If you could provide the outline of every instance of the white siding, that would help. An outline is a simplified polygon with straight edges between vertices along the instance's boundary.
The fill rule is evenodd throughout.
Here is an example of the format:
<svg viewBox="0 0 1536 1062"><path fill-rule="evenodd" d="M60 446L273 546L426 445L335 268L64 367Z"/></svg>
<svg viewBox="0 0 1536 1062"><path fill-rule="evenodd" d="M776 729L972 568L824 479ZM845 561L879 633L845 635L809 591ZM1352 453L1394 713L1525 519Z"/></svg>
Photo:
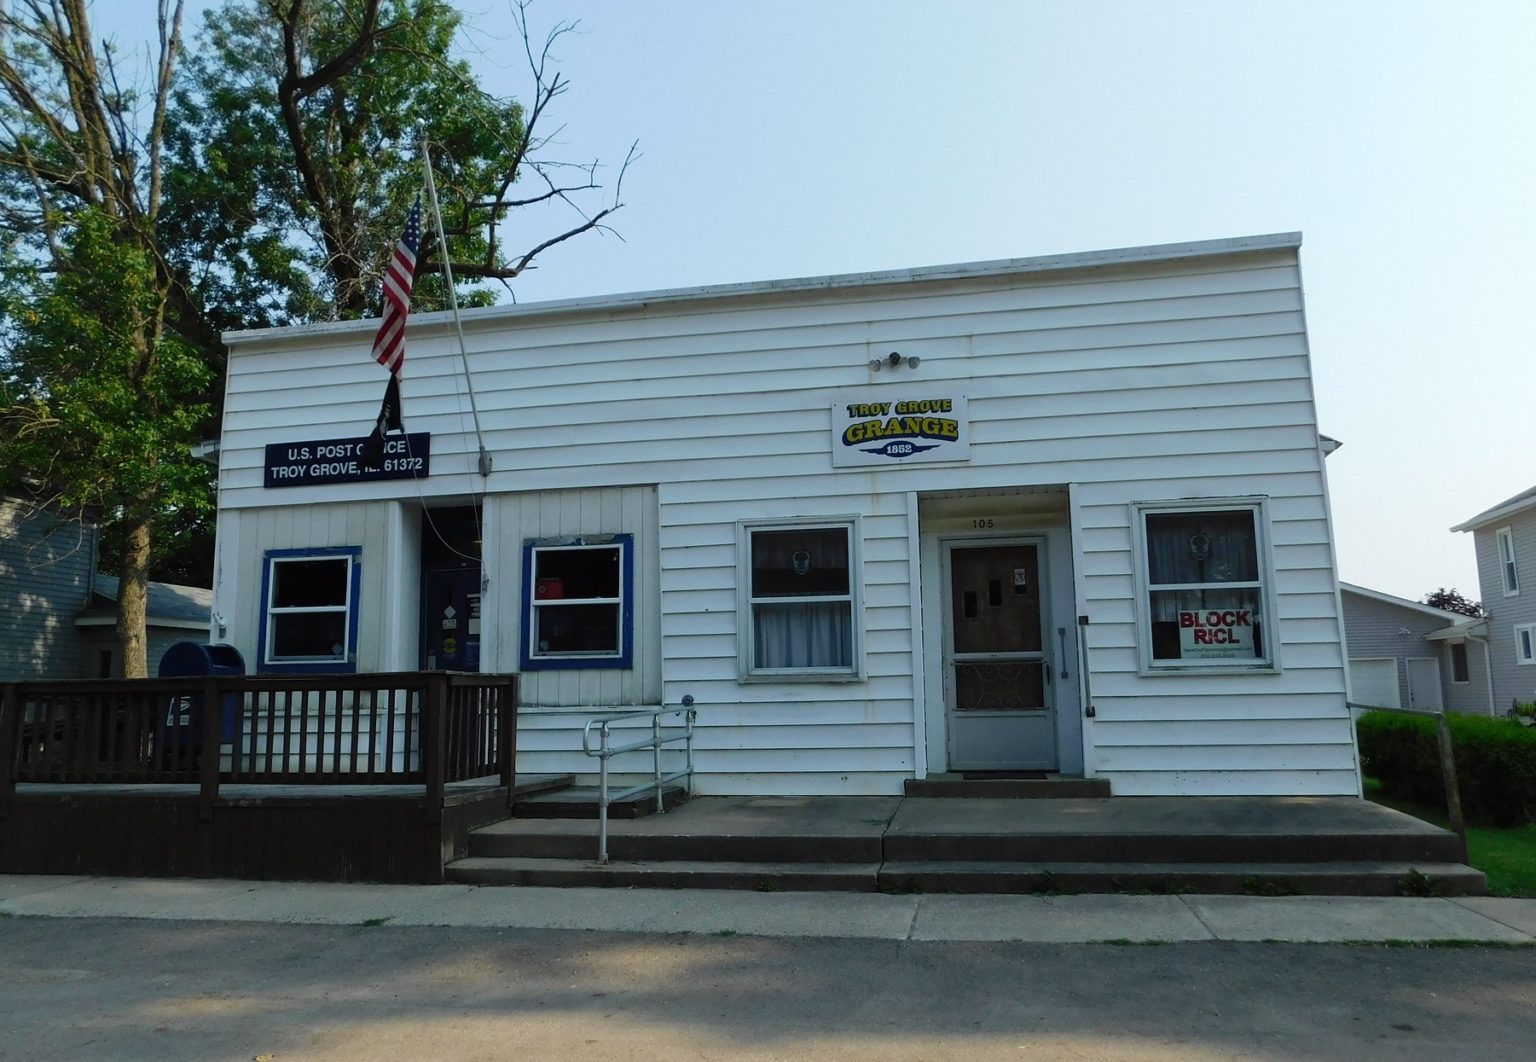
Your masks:
<svg viewBox="0 0 1536 1062"><path fill-rule="evenodd" d="M282 549L359 546L360 588L358 666L361 671L393 670L401 666L392 653L394 647L385 636L386 585L411 576L404 572L392 572L386 560L386 542L395 507L388 502L278 506L221 513L220 536L225 536L226 521L240 524L232 532L244 546L223 578L231 580L216 591L216 607L231 623L226 641L238 648L252 673L262 669L258 654L261 600L260 595L267 551ZM237 600L226 607L229 586L238 588ZM409 625L413 635L419 624L414 619Z"/></svg>
<svg viewBox="0 0 1536 1062"><path fill-rule="evenodd" d="M1356 792L1326 509L1294 245L1273 239L1247 251L1213 247L1131 263L1051 270L1039 264L947 278L840 283L480 312L466 320L471 368L494 470L487 481L472 473L475 445L457 353L439 319L413 321L404 406L410 430L433 432L433 477L423 482L263 490L262 447L268 443L362 434L372 422L383 385L363 324L236 337L220 474L226 511L393 496L456 497L484 491L498 510L501 667L515 658L509 554L550 491L589 497L614 488L655 486L662 695L669 704L691 693L700 705L699 765L702 792L894 792L915 767L912 589L917 582L908 493L1073 485L1078 610L1091 616L1095 760L1119 792ZM1130 503L1172 498L1266 495L1273 536L1282 671L1267 675L1141 676L1137 669ZM865 679L853 683L740 683L737 678L736 525L743 519L859 516ZM972 455L967 465L833 470L828 410L843 390L946 386L969 396ZM601 706L615 700L601 677L551 684L538 677L540 702ZM295 531L275 518L271 529L241 529L242 554ZM568 720L532 720L524 747L532 753ZM866 363L896 349L922 365L871 374Z"/></svg>
<svg viewBox="0 0 1536 1062"><path fill-rule="evenodd" d="M1519 663L1515 627L1536 623L1536 511L1526 510L1505 519L1497 520L1475 530L1474 539L1483 604L1487 615L1488 641L1493 679L1495 713L1507 713L1515 703L1529 703L1536 699L1536 665ZM1506 596L1496 534L1497 529L1510 527L1515 553L1518 593ZM1482 654L1481 647L1475 647L1470 654L1476 666L1486 666L1479 658Z"/></svg>
<svg viewBox="0 0 1536 1062"><path fill-rule="evenodd" d="M522 627L521 565L523 545L528 540L588 535L631 534L635 540L634 668L626 670L609 669L528 671L520 682L520 699L527 708L609 707L659 704L661 695L661 659L658 597L656 488L646 486L575 491L553 491L509 494L489 499L503 563L501 576L491 594L498 633L494 656L485 660L487 670L517 671Z"/></svg>

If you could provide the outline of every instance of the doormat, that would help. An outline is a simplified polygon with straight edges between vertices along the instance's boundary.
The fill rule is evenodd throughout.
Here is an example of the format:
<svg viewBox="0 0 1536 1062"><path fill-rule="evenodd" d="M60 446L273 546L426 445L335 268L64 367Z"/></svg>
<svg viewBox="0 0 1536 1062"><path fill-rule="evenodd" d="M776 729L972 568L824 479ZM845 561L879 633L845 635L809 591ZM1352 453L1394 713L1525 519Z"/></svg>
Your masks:
<svg viewBox="0 0 1536 1062"><path fill-rule="evenodd" d="M1043 780L1047 779L1047 773L1042 771L997 771L993 772L963 772L961 776L963 780Z"/></svg>

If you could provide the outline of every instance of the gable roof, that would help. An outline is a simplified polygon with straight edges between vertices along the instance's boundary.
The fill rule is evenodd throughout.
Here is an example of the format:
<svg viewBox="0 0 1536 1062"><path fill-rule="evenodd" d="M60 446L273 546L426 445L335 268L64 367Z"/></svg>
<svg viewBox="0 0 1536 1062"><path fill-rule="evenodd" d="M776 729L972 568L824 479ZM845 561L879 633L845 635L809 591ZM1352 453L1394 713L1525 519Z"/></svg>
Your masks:
<svg viewBox="0 0 1536 1062"><path fill-rule="evenodd" d="M1529 508L1536 507L1536 487L1532 487L1449 529L1454 532L1473 530L1492 522L1512 516Z"/></svg>
<svg viewBox="0 0 1536 1062"><path fill-rule="evenodd" d="M208 624L214 596L211 589L156 582L148 582L147 618L149 622L165 621L181 625L187 623ZM97 573L92 590L97 599L86 609L85 615L105 613L118 600L119 582L118 577Z"/></svg>
<svg viewBox="0 0 1536 1062"><path fill-rule="evenodd" d="M1428 605L1341 581L1339 584L1341 591L1354 594L1374 601L1408 609L1443 620L1450 620L1452 626L1464 625L1482 621L1478 619Z"/></svg>

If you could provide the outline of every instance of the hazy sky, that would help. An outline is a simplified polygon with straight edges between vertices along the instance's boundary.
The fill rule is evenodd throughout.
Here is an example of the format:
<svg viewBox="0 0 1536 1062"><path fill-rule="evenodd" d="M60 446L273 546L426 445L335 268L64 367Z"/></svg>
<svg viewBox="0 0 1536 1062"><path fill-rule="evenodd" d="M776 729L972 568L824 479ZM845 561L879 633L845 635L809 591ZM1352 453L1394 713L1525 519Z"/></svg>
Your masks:
<svg viewBox="0 0 1536 1062"><path fill-rule="evenodd" d="M1442 584L1478 594L1471 539L1446 528L1535 484L1536 164L1536 3L1524 2L986 2L537 1L531 11L536 28L578 18L582 29L557 49L571 89L558 103L563 157L618 162L636 138L644 157L626 175L618 239L586 237L551 251L515 289L519 302L636 290L905 267L1298 230L1321 429L1345 443L1328 461L1342 579L1414 599ZM461 0L487 89L521 96L529 83L504 0ZM97 11L113 24L152 0L98 0Z"/></svg>

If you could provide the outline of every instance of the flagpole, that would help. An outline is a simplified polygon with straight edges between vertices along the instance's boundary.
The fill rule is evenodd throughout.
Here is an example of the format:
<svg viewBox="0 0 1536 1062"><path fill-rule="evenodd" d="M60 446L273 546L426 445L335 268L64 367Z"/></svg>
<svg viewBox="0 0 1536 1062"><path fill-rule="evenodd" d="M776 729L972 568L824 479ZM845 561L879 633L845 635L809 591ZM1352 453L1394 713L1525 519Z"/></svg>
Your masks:
<svg viewBox="0 0 1536 1062"><path fill-rule="evenodd" d="M449 303L457 335L479 451L478 470L481 477L488 477L492 469L491 457L484 443L473 385L467 357L467 347L457 302L450 260L436 191L428 140L424 127L421 134L421 148L430 205L435 223Z"/></svg>

